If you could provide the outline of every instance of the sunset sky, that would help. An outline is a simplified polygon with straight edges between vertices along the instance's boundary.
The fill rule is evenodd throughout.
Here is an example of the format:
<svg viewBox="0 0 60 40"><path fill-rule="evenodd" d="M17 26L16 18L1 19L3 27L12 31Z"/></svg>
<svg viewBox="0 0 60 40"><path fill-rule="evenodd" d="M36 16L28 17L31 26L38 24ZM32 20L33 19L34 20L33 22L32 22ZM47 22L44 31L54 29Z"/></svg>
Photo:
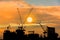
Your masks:
<svg viewBox="0 0 60 40"><path fill-rule="evenodd" d="M10 24L15 25L19 23L20 21L18 13L17 8L19 8L20 13L22 17L22 21L25 21L26 19L27 14L28 15L31 8L33 7L33 10L32 10L30 15L28 16L30 16L34 19L33 22L34 24L38 24L40 21L41 19L42 23L42 24L46 25L51 27L51 26L56 28L56 32L60 34L60 30L59 32L60 28L60 0L0 0L0 27L2 27ZM35 29L34 27L34 30L39 29L37 31L39 34L39 31L41 28L40 29L38 28L40 27L36 27ZM30 30L31 29L32 30L31 26L30 28L29 26L26 30ZM2 32L1 29L0 31ZM19 3L19 4L18 5L18 3ZM26 21L26 23L27 23L27 22ZM40 32L41 32L42 31L40 31Z"/></svg>

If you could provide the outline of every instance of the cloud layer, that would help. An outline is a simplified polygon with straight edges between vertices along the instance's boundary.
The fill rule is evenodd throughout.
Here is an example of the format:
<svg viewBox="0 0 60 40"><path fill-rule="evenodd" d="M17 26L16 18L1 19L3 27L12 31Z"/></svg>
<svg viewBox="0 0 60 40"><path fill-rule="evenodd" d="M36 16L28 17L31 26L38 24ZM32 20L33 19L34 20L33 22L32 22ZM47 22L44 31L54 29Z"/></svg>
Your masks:
<svg viewBox="0 0 60 40"><path fill-rule="evenodd" d="M27 3L24 2L18 3L22 5L17 5L17 2L0 2L0 6L1 4L0 9L0 22L1 20L0 24L3 24L6 23L4 24L8 23L7 24L11 22L15 22L19 21L19 16L18 15L17 8L18 6L21 13L22 16L27 17L25 16L29 13L30 7ZM46 21L46 20L50 21L51 19L51 21L56 20L54 21L59 21L60 20L59 16L60 18L60 7L58 6L48 6L50 7L41 6L39 7L33 6L34 8L32 12L31 11L31 15L33 15L33 17L37 16L35 17L39 19L36 20L41 20L41 19ZM22 6L24 7L21 7ZM28 8L27 9L27 7L28 7ZM24 19L24 18L23 17L23 19Z"/></svg>
<svg viewBox="0 0 60 40"><path fill-rule="evenodd" d="M23 21L25 20L27 15L28 15L31 8L32 7L23 1L19 2L19 5L17 4L18 2L14 2L10 1L8 2L0 2L0 25L4 24L8 24L13 23L11 24L16 24L20 22L19 16L17 10L18 7L19 9L19 10L21 14ZM33 12L32 10L30 16L34 18L33 24L34 23L39 23L40 21L41 20L43 21L41 22L49 26L55 26L55 27L58 33L60 31L58 31L60 27L59 28L60 24L60 6L36 6L32 5L33 7ZM38 28L39 27L36 28L37 30ZM40 32L38 30L36 31ZM28 27L28 29L29 29L29 28ZM40 30L40 29L39 28L39 30Z"/></svg>

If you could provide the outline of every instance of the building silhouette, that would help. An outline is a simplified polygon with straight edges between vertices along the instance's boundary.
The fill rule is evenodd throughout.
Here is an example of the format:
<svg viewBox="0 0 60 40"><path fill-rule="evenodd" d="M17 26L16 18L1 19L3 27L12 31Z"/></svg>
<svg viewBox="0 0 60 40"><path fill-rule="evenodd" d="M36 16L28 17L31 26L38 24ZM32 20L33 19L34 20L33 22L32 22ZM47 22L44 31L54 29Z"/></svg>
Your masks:
<svg viewBox="0 0 60 40"><path fill-rule="evenodd" d="M40 35L33 32L35 31L29 31L29 34L25 34L25 29L22 27L18 27L18 29L14 32L10 32L10 30L5 30L3 34L3 40L60 40L60 38L58 38L58 34L55 32L55 28L53 27L47 27L47 37L44 36L43 38L42 35Z"/></svg>
<svg viewBox="0 0 60 40"><path fill-rule="evenodd" d="M52 40L57 39L58 35L55 31L55 28L53 27L48 27L47 30L47 34L49 39L54 39Z"/></svg>

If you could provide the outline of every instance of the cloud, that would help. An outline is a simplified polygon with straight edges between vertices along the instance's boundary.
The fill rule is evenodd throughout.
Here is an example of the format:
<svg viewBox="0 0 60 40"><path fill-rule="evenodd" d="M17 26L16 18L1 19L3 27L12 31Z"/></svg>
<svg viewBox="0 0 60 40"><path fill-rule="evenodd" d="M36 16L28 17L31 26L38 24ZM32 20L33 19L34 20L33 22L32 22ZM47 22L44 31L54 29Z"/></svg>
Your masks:
<svg viewBox="0 0 60 40"><path fill-rule="evenodd" d="M0 9L0 22L1 20L0 24L7 24L12 22L13 23L19 22L19 16L17 12L17 8L18 6L21 13L22 16L23 14L22 19L23 17L23 22L24 20L28 14L31 6L30 6L26 3L23 2L19 3L23 6L25 6L21 8L20 6L15 3L17 2L0 2L0 6L1 4ZM54 19L54 23L56 21L59 21L60 19L58 16L60 16L59 12L60 14L60 8L59 10L60 7L58 6L48 6L50 7L41 6L39 7L33 6L34 8L32 12L31 13L31 14L33 18L36 17L35 20L35 22L37 18L38 21L42 19L42 20L47 21L53 21ZM28 8L27 9L27 7L28 7Z"/></svg>
<svg viewBox="0 0 60 40"><path fill-rule="evenodd" d="M13 2L9 1L11 2L0 2L0 22L1 20L0 24L6 24L7 22L7 24L13 21L14 23L17 19L15 21L15 17L17 14L17 8L21 6L17 5L17 2ZM28 7L28 5L26 3L22 2L19 3L24 7ZM21 7L21 9L22 9L22 8Z"/></svg>
<svg viewBox="0 0 60 40"><path fill-rule="evenodd" d="M16 24L20 22L19 16L17 11L17 7L19 7L19 10L21 14L23 21L27 18L26 17L29 13L31 6L30 7L27 3L23 2L18 3L21 4L21 5L17 5L17 2L13 2L9 1L11 2L0 2L0 25L6 24L7 25L11 23L14 24ZM41 22L39 21L42 20L42 24L46 24L48 26L54 26L56 28L56 32L60 34L58 30L60 30L59 27L60 29L59 25L60 27L60 6L34 6L33 4L33 10L30 15L30 16L34 18L34 24L36 22L37 23ZM42 33L43 30L39 27L35 27L37 28L34 28L35 32ZM33 28L28 28L25 30L29 30ZM20 6L22 5L23 7ZM39 28L39 29L38 30L38 28ZM41 29L41 30L40 31L40 29ZM2 32L2 31L1 30L1 32Z"/></svg>
<svg viewBox="0 0 60 40"><path fill-rule="evenodd" d="M11 23L14 24L16 24L20 22L19 16L17 11L17 7L19 7L19 10L21 14L23 21L27 18L26 17L29 13L31 6L26 3L27 2L21 1L19 4L21 5L17 5L18 2L14 2L10 1L8 2L0 2L0 25L5 25L6 24L7 25ZM49 26L54 26L56 28L56 32L58 32L60 34L58 30L60 30L59 27L60 29L59 25L60 27L60 6L37 6L33 5L33 10L30 15L30 16L34 18L34 24L35 22L38 23L39 23L41 19L43 21L41 22ZM42 30L41 28L37 27L33 29L36 30L36 32L40 33ZM33 28L27 28L26 30L32 29ZM22 6L24 7L21 7ZM39 28L39 29L38 30L38 28ZM4 30L4 29L3 28L3 30ZM41 29L41 30L40 31L40 29ZM2 32L2 31L1 30L1 32Z"/></svg>

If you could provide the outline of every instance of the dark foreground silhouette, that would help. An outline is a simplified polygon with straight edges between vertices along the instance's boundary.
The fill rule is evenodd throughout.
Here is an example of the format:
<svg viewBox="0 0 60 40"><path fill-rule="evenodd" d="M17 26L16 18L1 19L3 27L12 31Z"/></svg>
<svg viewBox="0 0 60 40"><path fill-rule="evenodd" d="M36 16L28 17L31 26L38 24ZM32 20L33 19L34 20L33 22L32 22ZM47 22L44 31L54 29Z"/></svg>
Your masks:
<svg viewBox="0 0 60 40"><path fill-rule="evenodd" d="M24 31L26 31L22 28L24 27L20 27L14 32L10 32L10 30L5 30L3 34L3 40L60 40L60 38L58 38L58 34L55 32L55 28L51 27L47 27L47 32L43 32L43 34L44 36L37 34L34 33L34 31L28 31L31 33L26 35Z"/></svg>

